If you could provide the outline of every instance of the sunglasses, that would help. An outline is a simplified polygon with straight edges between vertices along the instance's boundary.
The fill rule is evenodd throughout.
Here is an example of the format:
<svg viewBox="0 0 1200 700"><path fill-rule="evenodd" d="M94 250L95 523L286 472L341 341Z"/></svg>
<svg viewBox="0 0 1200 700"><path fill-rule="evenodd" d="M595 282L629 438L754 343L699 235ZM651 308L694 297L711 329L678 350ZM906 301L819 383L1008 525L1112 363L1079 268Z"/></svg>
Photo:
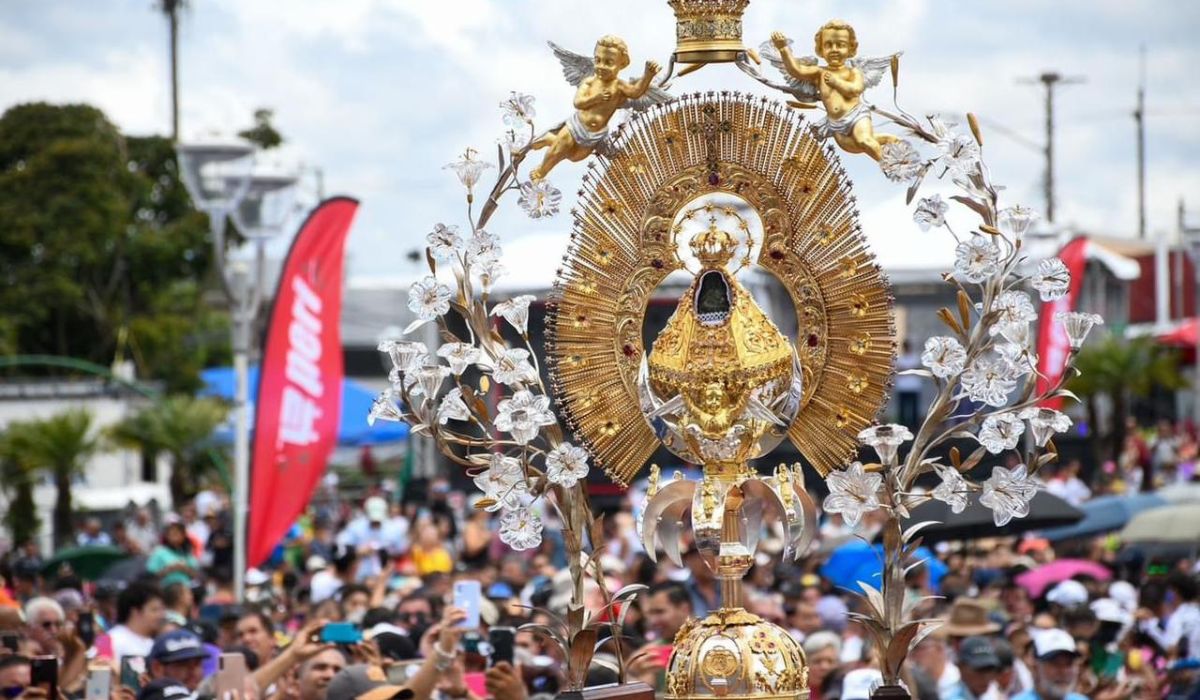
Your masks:
<svg viewBox="0 0 1200 700"><path fill-rule="evenodd" d="M49 629L60 628L64 626L64 624L62 621L48 620L40 623L40 627L43 629Z"/></svg>

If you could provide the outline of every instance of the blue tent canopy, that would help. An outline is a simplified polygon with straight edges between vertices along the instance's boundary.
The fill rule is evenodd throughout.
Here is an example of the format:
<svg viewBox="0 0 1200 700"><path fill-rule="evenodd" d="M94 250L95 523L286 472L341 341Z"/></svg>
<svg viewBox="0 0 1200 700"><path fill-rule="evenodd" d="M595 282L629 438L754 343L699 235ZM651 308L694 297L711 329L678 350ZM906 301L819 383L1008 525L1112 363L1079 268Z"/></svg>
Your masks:
<svg viewBox="0 0 1200 700"><path fill-rule="evenodd" d="M879 589L882 584L881 573L883 568L882 563L884 554L882 545L873 545L858 541L851 541L832 552L829 558L819 569L819 574L837 587L857 592L862 591L856 582L862 581ZM930 582L935 591L948 569L927 547L918 547L914 553L916 558L925 560L925 565L929 571Z"/></svg>
<svg viewBox="0 0 1200 700"><path fill-rule="evenodd" d="M362 446L396 442L407 438L408 428L407 424L378 420L373 427L367 424L367 417L375 396L367 389L348 379L343 379L341 390L341 413L338 432L338 446ZM234 370L230 367L209 368L200 373L205 385L200 394L204 396L213 396L233 401L236 383ZM249 369L249 382L251 421L252 426L259 381L259 371L257 365ZM232 442L232 431L229 427L217 431L217 439L228 442Z"/></svg>

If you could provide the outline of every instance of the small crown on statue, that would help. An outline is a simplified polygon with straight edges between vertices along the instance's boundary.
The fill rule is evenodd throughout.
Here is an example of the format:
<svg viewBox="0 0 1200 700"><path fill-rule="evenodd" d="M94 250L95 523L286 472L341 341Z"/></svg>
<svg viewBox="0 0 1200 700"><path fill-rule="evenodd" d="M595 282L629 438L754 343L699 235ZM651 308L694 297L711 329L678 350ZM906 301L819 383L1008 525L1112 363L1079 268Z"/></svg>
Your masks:
<svg viewBox="0 0 1200 700"><path fill-rule="evenodd" d="M711 223L707 229L695 235L689 243L691 251L705 268L716 268L725 266L733 257L736 251L737 244L733 236L727 232L717 227L715 223Z"/></svg>
<svg viewBox="0 0 1200 700"><path fill-rule="evenodd" d="M745 51L742 41L742 16L750 0L667 0L675 14L677 26L677 45L675 56L677 62L695 64L733 62L739 53Z"/></svg>

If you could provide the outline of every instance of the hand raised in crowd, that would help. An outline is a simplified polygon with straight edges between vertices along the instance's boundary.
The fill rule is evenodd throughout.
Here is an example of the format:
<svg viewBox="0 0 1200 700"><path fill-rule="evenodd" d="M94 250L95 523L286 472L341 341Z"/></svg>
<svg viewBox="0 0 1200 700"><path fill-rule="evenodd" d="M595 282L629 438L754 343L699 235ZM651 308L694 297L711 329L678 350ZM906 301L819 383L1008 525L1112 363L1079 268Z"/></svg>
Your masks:
<svg viewBox="0 0 1200 700"><path fill-rule="evenodd" d="M519 670L507 662L499 662L485 672L485 687L494 700L524 700L528 697L523 678Z"/></svg>
<svg viewBox="0 0 1200 700"><path fill-rule="evenodd" d="M452 606L447 606L444 611L441 620L430 627L422 637L419 644L422 655L428 659L434 652L435 644L446 654L454 653L464 630L456 627L460 623L466 619L466 610Z"/></svg>
<svg viewBox="0 0 1200 700"><path fill-rule="evenodd" d="M292 661L297 664L304 662L325 650L335 648L334 644L320 642L321 629L325 626L325 622L320 620L312 620L298 631L291 645L285 651L292 657Z"/></svg>
<svg viewBox="0 0 1200 700"><path fill-rule="evenodd" d="M377 644L373 641L363 641L349 647L348 652L354 663L359 663L373 666L382 667L390 664L390 658L386 663L381 654Z"/></svg>

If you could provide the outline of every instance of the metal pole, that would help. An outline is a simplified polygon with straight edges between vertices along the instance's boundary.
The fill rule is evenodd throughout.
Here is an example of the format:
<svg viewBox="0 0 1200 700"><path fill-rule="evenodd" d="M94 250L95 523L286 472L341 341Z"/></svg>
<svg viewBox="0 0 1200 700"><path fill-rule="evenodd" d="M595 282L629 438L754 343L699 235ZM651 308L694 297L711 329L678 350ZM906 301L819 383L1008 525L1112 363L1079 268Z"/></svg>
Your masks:
<svg viewBox="0 0 1200 700"><path fill-rule="evenodd" d="M1059 73L1045 73L1040 77L1046 88L1045 121L1046 138L1045 151L1045 192L1047 221L1053 223L1055 218L1054 159L1054 85L1060 78Z"/></svg>
<svg viewBox="0 0 1200 700"><path fill-rule="evenodd" d="M1137 132L1138 218L1138 240L1146 240L1145 160L1144 113L1145 85L1145 44L1140 46L1140 62L1139 83L1137 95L1137 105L1134 115Z"/></svg>
<svg viewBox="0 0 1200 700"><path fill-rule="evenodd" d="M234 407L235 418L233 503L234 509L234 588L237 601L243 600L245 585L244 579L247 561L246 543L247 537L246 527L248 508L249 476L249 445L250 427L249 418L248 357L251 314L235 300L235 317L233 321L233 354L236 385Z"/></svg>

